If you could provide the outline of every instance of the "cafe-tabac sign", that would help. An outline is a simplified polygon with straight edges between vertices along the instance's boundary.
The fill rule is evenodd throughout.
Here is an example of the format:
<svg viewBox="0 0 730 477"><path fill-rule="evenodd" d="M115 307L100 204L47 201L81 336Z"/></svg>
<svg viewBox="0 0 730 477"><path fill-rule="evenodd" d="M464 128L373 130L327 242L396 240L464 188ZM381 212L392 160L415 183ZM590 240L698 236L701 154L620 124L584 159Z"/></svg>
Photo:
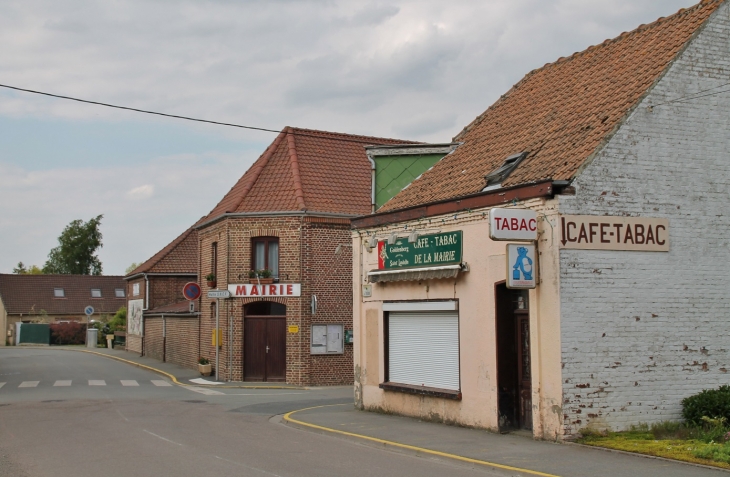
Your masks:
<svg viewBox="0 0 730 477"><path fill-rule="evenodd" d="M566 249L588 249L630 251L646 251L665 252L669 251L669 220L661 218L633 217L599 216L569 215L560 215L560 226L561 234L560 247Z"/></svg>
<svg viewBox="0 0 730 477"><path fill-rule="evenodd" d="M460 263L462 259L462 231L453 231L455 232L442 233L419 236L415 242L409 242L407 237L398 238L393 245L381 240L378 245L378 269L392 269L446 265Z"/></svg>

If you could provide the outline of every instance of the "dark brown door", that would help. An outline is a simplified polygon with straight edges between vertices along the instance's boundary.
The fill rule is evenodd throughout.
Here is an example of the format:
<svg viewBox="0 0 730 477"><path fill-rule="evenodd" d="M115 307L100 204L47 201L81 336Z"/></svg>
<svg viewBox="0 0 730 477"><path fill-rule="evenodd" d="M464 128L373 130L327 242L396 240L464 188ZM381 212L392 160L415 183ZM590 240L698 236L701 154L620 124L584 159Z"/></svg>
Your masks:
<svg viewBox="0 0 730 477"><path fill-rule="evenodd" d="M246 318L244 321L244 376L246 381L265 381L266 377L266 339L267 323L268 319L264 318Z"/></svg>
<svg viewBox="0 0 730 477"><path fill-rule="evenodd" d="M243 357L244 381L269 381L282 382L286 381L286 309L284 305L267 302L256 302L247 306L244 312L244 344Z"/></svg>
<svg viewBox="0 0 730 477"><path fill-rule="evenodd" d="M514 429L532 429L531 376L529 318L528 294L524 291L507 289L504 284L495 285L497 348L498 413L500 430L507 431Z"/></svg>
<svg viewBox="0 0 730 477"><path fill-rule="evenodd" d="M286 381L286 318L269 318L266 321L266 371L265 381Z"/></svg>

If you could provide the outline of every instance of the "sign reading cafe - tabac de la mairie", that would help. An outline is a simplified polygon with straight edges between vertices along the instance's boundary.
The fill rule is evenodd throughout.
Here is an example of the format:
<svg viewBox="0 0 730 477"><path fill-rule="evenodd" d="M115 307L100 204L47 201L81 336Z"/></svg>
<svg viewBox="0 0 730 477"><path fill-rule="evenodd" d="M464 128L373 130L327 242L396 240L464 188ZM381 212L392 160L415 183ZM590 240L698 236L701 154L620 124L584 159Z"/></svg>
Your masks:
<svg viewBox="0 0 730 477"><path fill-rule="evenodd" d="M378 246L378 269L391 269L447 265L460 263L462 259L462 231L457 231L419 236L415 243L410 243L407 237L398 238L394 244L390 244L386 241L379 241Z"/></svg>

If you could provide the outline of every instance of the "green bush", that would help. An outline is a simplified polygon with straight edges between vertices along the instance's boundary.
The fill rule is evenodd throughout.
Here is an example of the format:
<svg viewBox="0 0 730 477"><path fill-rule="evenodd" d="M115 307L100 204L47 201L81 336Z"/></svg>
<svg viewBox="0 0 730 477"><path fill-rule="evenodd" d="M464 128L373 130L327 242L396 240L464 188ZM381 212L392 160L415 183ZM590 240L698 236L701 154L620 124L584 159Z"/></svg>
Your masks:
<svg viewBox="0 0 730 477"><path fill-rule="evenodd" d="M699 426L708 424L702 417L714 419L723 418L730 421L730 386L724 385L716 389L704 390L697 394L689 397L682 400L682 415L685 420L690 423Z"/></svg>

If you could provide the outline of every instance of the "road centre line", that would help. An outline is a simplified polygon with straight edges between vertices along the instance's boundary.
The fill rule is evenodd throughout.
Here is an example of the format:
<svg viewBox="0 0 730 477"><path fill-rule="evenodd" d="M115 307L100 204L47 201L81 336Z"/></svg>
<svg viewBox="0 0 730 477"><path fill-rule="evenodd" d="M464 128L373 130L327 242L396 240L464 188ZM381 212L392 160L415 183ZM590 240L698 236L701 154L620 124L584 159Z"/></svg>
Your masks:
<svg viewBox="0 0 730 477"><path fill-rule="evenodd" d="M88 380L88 385L91 386L106 386L106 384L105 380Z"/></svg>
<svg viewBox="0 0 730 477"><path fill-rule="evenodd" d="M142 429L144 430L143 431L153 436L170 443L180 446L184 445L166 438L158 435L147 430Z"/></svg>
<svg viewBox="0 0 730 477"><path fill-rule="evenodd" d="M121 385L124 386L139 386L139 383L135 380L120 380Z"/></svg>
<svg viewBox="0 0 730 477"><path fill-rule="evenodd" d="M70 386L71 386L72 382L72 380L56 380L53 386L55 387Z"/></svg>
<svg viewBox="0 0 730 477"><path fill-rule="evenodd" d="M0 382L0 388L2 388L6 383L4 382Z"/></svg>
<svg viewBox="0 0 730 477"><path fill-rule="evenodd" d="M38 387L39 381L24 381L17 387L22 388Z"/></svg>
<svg viewBox="0 0 730 477"><path fill-rule="evenodd" d="M333 405L324 405L311 407L293 411L287 413L282 417L285 421L311 428L357 438L385 445L409 450L465 462L487 466L505 470L514 471L544 477L561 477L554 474L550 474L528 469L520 468L462 456L434 450L400 443L349 432L308 423L290 417L296 413L314 409L335 406L350 405L348 404L335 404Z"/></svg>

